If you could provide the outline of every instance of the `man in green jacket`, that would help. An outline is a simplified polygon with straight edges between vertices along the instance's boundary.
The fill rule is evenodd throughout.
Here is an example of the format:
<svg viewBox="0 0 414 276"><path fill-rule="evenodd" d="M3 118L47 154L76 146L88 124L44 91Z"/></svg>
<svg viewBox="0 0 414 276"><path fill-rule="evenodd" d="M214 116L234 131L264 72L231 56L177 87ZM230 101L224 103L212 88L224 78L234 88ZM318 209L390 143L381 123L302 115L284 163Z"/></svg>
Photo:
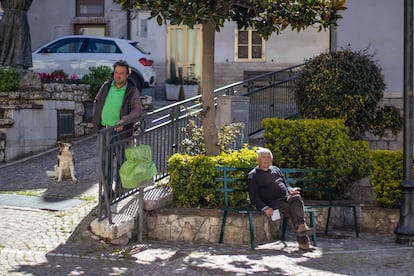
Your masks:
<svg viewBox="0 0 414 276"><path fill-rule="evenodd" d="M113 66L113 79L106 82L102 85L95 98L93 112L93 120L92 120L95 130L110 127L112 127L138 117L142 115L143 111L142 104L140 98L140 91L128 79L130 69L128 63L125 61L119 60ZM119 126L114 129L116 132L120 132L124 130L123 126ZM132 125L128 125L127 128L132 130Z"/></svg>

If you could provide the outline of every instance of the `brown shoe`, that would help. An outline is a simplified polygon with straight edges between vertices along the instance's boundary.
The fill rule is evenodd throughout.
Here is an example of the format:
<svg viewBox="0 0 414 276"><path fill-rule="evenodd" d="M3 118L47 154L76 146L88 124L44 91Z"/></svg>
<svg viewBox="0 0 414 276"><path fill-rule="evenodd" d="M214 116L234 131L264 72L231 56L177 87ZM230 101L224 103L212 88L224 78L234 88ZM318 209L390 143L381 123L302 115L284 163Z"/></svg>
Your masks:
<svg viewBox="0 0 414 276"><path fill-rule="evenodd" d="M296 232L296 236L302 237L303 236L310 236L314 234L314 230L313 228L309 228L306 224L301 224L297 227Z"/></svg>
<svg viewBox="0 0 414 276"><path fill-rule="evenodd" d="M299 244L299 249L304 251L311 252L315 250L317 248L315 248L308 243L303 243L305 244Z"/></svg>

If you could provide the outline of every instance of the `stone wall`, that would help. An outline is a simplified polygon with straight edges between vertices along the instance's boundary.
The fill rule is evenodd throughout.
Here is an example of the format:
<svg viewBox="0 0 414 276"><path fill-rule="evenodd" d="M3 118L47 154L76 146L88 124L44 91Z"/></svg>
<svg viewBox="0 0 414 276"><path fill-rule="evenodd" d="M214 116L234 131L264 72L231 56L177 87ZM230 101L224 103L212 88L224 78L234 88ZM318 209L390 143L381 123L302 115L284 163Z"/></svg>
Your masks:
<svg viewBox="0 0 414 276"><path fill-rule="evenodd" d="M146 213L146 236L151 239L178 241L196 242L205 243L217 243L219 238L222 216L222 211L214 209L172 208L168 208ZM250 234L247 215L229 213L227 220L224 238L223 242L227 244L249 244L250 240ZM254 214L254 229L256 242L264 242L273 240L277 238L280 221L273 222L265 216L261 214Z"/></svg>
<svg viewBox="0 0 414 276"><path fill-rule="evenodd" d="M66 110L73 111L74 115L74 136L76 137L88 134L92 131L92 124L84 121L85 108L84 103L90 101L88 85L62 84L43 84L40 91L0 92L0 162L8 161L31 153L35 153L55 146L58 138L58 121L57 114L58 110Z"/></svg>
<svg viewBox="0 0 414 276"><path fill-rule="evenodd" d="M361 231L365 232L374 233L379 233L389 235L394 235L394 231L398 223L400 216L400 209L392 209L382 208L371 206L362 206L361 227Z"/></svg>
<svg viewBox="0 0 414 276"><path fill-rule="evenodd" d="M189 208L190 209L172 208L166 208L155 211L146 212L146 238L151 239L175 241L182 241L200 243L218 243L222 217L222 211L218 210ZM399 209L388 209L371 206L362 206L358 208L358 216L359 228L362 233L379 233L392 236L393 232L397 225L399 217ZM225 230L224 239L224 244L242 245L249 245L250 241L248 219L247 215L233 214L229 214ZM270 242L280 238L280 220L273 222L261 213L254 216L254 222L255 242L260 243ZM335 207L332 211L329 231L342 230L348 230L353 234L353 220L351 208L341 208ZM327 213L327 208L319 209L315 212L315 217L318 235L323 235Z"/></svg>

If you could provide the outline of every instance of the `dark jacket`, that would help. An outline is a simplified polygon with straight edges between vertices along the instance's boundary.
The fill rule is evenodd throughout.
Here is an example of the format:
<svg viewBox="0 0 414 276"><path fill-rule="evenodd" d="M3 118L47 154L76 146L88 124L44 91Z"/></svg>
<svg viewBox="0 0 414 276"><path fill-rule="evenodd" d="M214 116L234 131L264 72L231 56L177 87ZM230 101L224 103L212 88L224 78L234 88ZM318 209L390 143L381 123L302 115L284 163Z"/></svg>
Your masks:
<svg viewBox="0 0 414 276"><path fill-rule="evenodd" d="M137 118L143 114L143 110L140 98L140 93L138 89L129 81L127 81L127 86L122 105L121 110L120 118L126 121ZM112 79L104 83L99 90L96 96L94 101L93 112L93 117L92 122L94 126L94 130L98 130L100 126L102 109L112 83ZM132 128L132 124L125 127L127 129Z"/></svg>
<svg viewBox="0 0 414 276"><path fill-rule="evenodd" d="M269 206L272 201L280 199L284 199L288 194L288 190L290 190L291 186L287 184L284 178L283 174L277 166L271 166L267 171L261 170L258 166L248 173L248 188L250 200L253 205L259 210L262 210L264 207Z"/></svg>

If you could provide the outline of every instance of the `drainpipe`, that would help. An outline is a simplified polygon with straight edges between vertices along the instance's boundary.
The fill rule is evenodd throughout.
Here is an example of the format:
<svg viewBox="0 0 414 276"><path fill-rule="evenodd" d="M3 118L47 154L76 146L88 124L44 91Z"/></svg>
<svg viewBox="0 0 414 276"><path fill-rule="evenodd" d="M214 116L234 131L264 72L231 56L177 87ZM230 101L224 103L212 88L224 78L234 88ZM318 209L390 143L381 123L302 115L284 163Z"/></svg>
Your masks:
<svg viewBox="0 0 414 276"><path fill-rule="evenodd" d="M336 52L337 48L337 31L335 26L330 26L329 31L330 34L329 39L329 52Z"/></svg>
<svg viewBox="0 0 414 276"><path fill-rule="evenodd" d="M127 39L130 40L131 38L131 14L130 10L127 10L126 15L127 19L126 17L127 21Z"/></svg>

